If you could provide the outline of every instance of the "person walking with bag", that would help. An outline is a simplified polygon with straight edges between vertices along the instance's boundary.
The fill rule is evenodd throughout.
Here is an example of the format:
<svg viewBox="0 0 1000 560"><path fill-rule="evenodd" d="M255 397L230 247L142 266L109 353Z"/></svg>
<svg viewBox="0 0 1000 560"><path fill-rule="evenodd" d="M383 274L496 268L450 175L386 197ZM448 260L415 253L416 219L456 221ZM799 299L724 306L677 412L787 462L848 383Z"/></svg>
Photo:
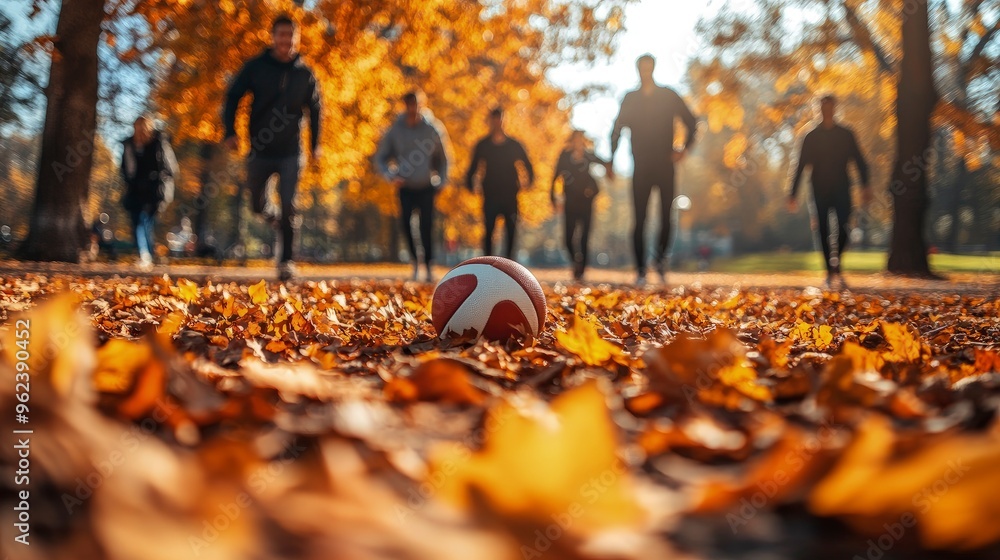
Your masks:
<svg viewBox="0 0 1000 560"><path fill-rule="evenodd" d="M126 187L122 203L130 218L139 255L139 270L148 271L152 269L155 246L154 234L156 217L173 199L175 178L178 174L178 167L175 155L165 134L155 129L152 120L145 115L135 119L133 135L123 141L123 152L120 170Z"/></svg>

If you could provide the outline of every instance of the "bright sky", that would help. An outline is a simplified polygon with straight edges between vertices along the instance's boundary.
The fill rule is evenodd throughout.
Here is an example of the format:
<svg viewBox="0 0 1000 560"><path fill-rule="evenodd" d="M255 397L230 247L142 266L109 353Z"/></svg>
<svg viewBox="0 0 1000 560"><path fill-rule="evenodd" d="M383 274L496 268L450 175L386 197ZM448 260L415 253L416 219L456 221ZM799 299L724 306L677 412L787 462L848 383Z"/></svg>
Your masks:
<svg viewBox="0 0 1000 560"><path fill-rule="evenodd" d="M698 41L694 30L699 18L714 15L723 4L723 0L692 1L688 0L642 0L626 8L625 30L619 38L617 51L610 61L590 67L586 65L564 66L549 72L549 77L556 84L569 91L577 90L589 84L609 84L608 94L594 94L589 102L579 104L573 108L572 124L583 129L595 140L597 154L607 156L610 148L609 134L621 100L625 93L639 85L634 61L643 53L650 53L658 60L654 77L659 84L672 87L684 96L688 91L682 82L688 61L698 49ZM628 161L630 149L624 140L616 158L616 167L622 169L632 167Z"/></svg>

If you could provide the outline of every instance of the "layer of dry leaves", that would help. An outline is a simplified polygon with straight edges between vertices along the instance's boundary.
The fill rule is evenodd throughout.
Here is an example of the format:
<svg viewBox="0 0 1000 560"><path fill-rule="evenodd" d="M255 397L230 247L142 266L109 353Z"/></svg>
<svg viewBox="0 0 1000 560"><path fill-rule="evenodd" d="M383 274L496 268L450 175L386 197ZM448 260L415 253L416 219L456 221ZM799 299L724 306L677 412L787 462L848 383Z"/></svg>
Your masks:
<svg viewBox="0 0 1000 560"><path fill-rule="evenodd" d="M1 411L13 415L14 320L27 316L31 321L32 546L5 550L19 558L415 558L935 558L944 553L994 559L1000 551L1000 427L995 416L1000 403L1000 303L989 297L716 289L633 292L609 287L547 286L549 326L536 340L498 342L437 339L428 317L432 285L353 281L292 284L195 283L184 279L101 280L31 276L0 278ZM11 472L17 456L8 445L0 452L4 473ZM5 496L0 521L9 528L13 506Z"/></svg>

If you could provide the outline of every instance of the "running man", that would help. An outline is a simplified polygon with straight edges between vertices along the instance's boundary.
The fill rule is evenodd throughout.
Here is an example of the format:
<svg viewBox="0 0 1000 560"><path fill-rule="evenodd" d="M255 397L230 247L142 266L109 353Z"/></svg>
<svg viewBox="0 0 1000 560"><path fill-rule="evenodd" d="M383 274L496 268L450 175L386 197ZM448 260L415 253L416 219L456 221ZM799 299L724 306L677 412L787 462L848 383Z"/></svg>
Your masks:
<svg viewBox="0 0 1000 560"><path fill-rule="evenodd" d="M666 268L666 253L669 245L671 229L671 209L675 187L675 167L692 147L696 134L696 119L683 100L673 89L657 85L653 79L655 59L647 53L637 60L637 68L640 79L640 88L627 93L623 100L611 134L611 160L618 148L622 128L630 128L634 166L633 181L633 197L634 221L633 244L637 269L637 285L645 286L647 269L645 239L645 225L649 200L654 187L660 190L661 225L653 264L660 277L661 282L665 282ZM687 131L684 147L679 150L674 149L674 129L677 118L683 122Z"/></svg>
<svg viewBox="0 0 1000 560"><path fill-rule="evenodd" d="M231 151L239 148L235 124L237 109L241 99L249 92L253 95L250 111L249 129L251 149L247 161L247 184L251 194L253 210L280 231L282 241L278 267L280 281L287 281L296 274L293 260L294 202L300 170L300 135L301 121L305 111L309 112L311 149L310 153L313 163L319 159L320 109L320 93L314 74L297 53L299 35L295 23L287 16L278 16L271 25L271 46L262 53L246 62L229 86L224 108L225 144ZM279 213L267 194L267 183L274 174L279 176L278 187L281 204Z"/></svg>
<svg viewBox="0 0 1000 560"><path fill-rule="evenodd" d="M412 280L417 280L420 262L411 224L413 212L419 213L419 234L422 247L426 282L432 282L433 242L432 237L436 195L445 184L448 172L448 145L447 134L442 124L426 110L423 92L412 91L403 96L405 108L380 141L374 160L381 175L397 189L401 210L401 224L413 264Z"/></svg>
<svg viewBox="0 0 1000 560"><path fill-rule="evenodd" d="M475 192L475 179L482 163L486 166L481 181L484 203L485 233L483 243L483 255L493 254L493 235L496 219L503 215L505 224L506 236L502 255L509 259L513 259L513 255L518 215L517 194L520 189L530 187L534 181L534 171L532 165L522 144L507 135L504 130L504 117L502 109L496 108L489 113L489 133L476 144L470 166L466 175L466 186L470 191ZM522 186L517 164L522 163L527 177L527 184Z"/></svg>
<svg viewBox="0 0 1000 560"><path fill-rule="evenodd" d="M862 155L853 132L835 121L836 98L829 94L820 99L821 123L806 135L803 141L788 200L789 211L794 212L798 211L797 195L799 183L806 166L811 167L810 180L812 186L819 236L827 272L827 288L846 288L841 272L842 257L847 247L848 237L848 226L852 207L850 189L851 181L848 174L848 163L853 160L861 177L863 203L868 204L872 197L867 163ZM829 214L832 209L836 214L838 234L836 247L831 247L830 222Z"/></svg>

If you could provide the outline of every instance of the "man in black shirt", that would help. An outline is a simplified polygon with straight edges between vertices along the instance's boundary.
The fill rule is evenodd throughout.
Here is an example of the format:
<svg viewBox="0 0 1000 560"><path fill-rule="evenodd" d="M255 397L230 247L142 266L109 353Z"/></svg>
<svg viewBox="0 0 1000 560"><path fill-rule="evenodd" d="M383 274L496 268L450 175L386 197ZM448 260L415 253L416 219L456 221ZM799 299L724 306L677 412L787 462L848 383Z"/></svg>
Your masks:
<svg viewBox="0 0 1000 560"><path fill-rule="evenodd" d="M500 216L504 217L506 234L503 255L512 260L518 215L517 194L521 187L521 183L517 165L519 161L524 167L528 186L534 183L534 173L532 165L522 145L514 139L507 136L503 128L503 109L495 108L489 114L489 134L477 143L466 177L466 186L471 191L475 191L474 180L482 164L486 164L481 182L484 201L485 233L483 243L484 255L492 255L492 238L496 219Z"/></svg>
<svg viewBox="0 0 1000 560"><path fill-rule="evenodd" d="M662 283L665 279L666 265L665 259L671 231L671 206L674 198L675 178L675 166L692 146L696 135L696 119L680 96L671 88L658 86L652 78L656 60L648 54L637 59L637 68L640 78L640 88L630 92L624 97L611 134L611 154L612 160L618 147L622 128L630 128L634 164L633 185L633 204L635 217L633 239L638 276L637 285L646 285L645 222L651 190L658 187L660 191L661 227L654 257L654 263ZM674 148L674 128L677 118L683 122L687 132L684 147L677 152Z"/></svg>
<svg viewBox="0 0 1000 560"><path fill-rule="evenodd" d="M282 244L279 265L279 279L285 281L294 275L294 265L292 261L294 202L300 168L300 125L305 110L309 113L311 149L310 154L314 162L319 156L320 97L317 82L310 68L302 61L297 50L298 34L294 23L288 16L279 16L272 24L272 46L256 57L246 62L231 83L227 92L223 117L225 129L225 144L231 151L238 148L235 124L238 104L248 92L253 95L249 122L251 150L247 162L247 184L250 190L254 212L263 215L272 225L280 229ZM279 176L278 188L281 202L280 215L267 196L266 187L271 175Z"/></svg>
<svg viewBox="0 0 1000 560"><path fill-rule="evenodd" d="M794 212L798 210L796 198L799 183L806 166L811 166L810 180L817 214L818 230L827 271L827 286L831 288L837 283L845 287L841 272L841 261L848 242L848 227L851 211L850 179L847 168L849 162L853 160L861 178L863 203L867 204L871 199L868 166L860 151L855 136L851 130L836 123L834 119L836 100L831 94L823 97L820 102L822 122L804 137L788 201L790 210ZM831 248L829 217L830 209L836 213L838 227L837 246Z"/></svg>

